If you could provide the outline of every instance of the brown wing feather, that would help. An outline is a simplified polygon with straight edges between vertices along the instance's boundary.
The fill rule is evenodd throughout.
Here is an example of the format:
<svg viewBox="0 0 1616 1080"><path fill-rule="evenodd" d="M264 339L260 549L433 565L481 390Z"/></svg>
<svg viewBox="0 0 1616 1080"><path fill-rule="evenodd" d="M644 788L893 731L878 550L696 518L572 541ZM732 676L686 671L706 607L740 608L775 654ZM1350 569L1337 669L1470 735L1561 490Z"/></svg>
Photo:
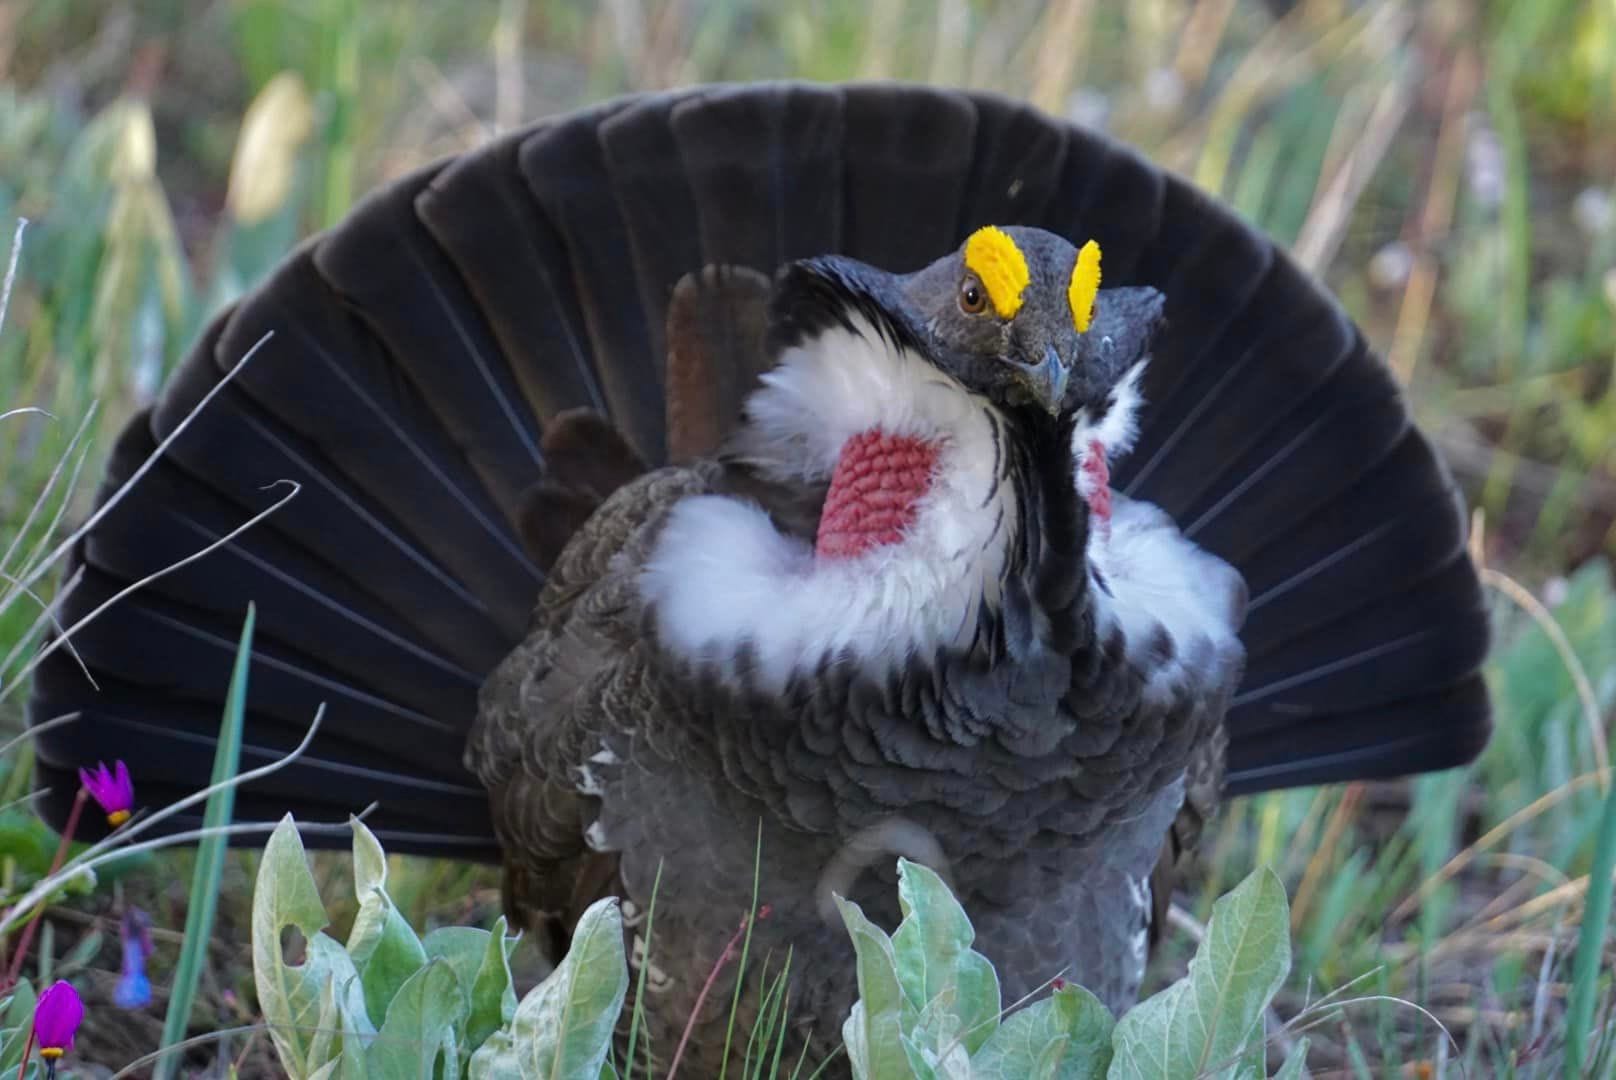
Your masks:
<svg viewBox="0 0 1616 1080"><path fill-rule="evenodd" d="M676 464L711 457L738 422L744 402L768 366L765 342L771 285L765 275L745 267L712 265L684 276L673 289L666 320L668 351L666 394L667 422L670 458Z"/></svg>

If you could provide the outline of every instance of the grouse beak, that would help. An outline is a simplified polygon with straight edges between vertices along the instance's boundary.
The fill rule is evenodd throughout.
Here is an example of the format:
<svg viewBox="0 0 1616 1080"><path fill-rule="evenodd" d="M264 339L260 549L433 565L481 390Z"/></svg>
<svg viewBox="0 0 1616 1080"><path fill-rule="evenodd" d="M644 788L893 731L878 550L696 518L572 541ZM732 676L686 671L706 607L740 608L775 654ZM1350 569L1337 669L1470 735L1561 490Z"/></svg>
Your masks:
<svg viewBox="0 0 1616 1080"><path fill-rule="evenodd" d="M1018 365L1016 370L1019 381L1033 402L1041 407L1053 417L1061 414L1071 370L1063 361L1054 345L1047 345L1040 363L1028 365Z"/></svg>

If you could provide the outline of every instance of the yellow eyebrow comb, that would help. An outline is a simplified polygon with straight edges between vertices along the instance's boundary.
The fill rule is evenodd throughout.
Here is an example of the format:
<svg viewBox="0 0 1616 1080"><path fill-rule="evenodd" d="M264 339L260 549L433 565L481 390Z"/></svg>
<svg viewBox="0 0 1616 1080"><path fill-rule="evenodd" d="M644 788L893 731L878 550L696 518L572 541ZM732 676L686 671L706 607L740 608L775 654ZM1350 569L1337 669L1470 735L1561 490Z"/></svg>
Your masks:
<svg viewBox="0 0 1616 1080"><path fill-rule="evenodd" d="M1013 239L1005 231L993 226L984 226L970 236L965 247L965 266L980 279L997 314L1003 318L1013 317L1023 304L1022 295L1031 278L1025 257Z"/></svg>
<svg viewBox="0 0 1616 1080"><path fill-rule="evenodd" d="M1081 333L1088 330L1092 320L1095 301L1100 284L1101 276L1100 264L1101 252L1098 243L1091 239L1080 250L1074 266L1068 291L1068 297L1076 329Z"/></svg>

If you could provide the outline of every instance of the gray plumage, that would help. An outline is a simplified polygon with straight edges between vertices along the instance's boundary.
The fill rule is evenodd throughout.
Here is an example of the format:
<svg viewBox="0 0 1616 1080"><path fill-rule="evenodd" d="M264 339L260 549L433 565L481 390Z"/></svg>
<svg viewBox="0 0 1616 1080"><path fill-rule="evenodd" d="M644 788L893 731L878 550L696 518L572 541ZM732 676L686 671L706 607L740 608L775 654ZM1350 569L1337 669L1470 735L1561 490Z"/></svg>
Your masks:
<svg viewBox="0 0 1616 1080"><path fill-rule="evenodd" d="M759 899L772 913L754 928L754 957L792 955L792 1031L823 1055L834 1047L857 989L846 934L826 901L834 888L891 928L896 923L895 856L937 863L967 908L1011 1002L1058 975L1083 982L1116 1009L1132 1001L1143 973L1151 914L1149 880L1181 804L1192 753L1209 743L1240 673L1240 651L1155 627L1162 648L1190 654L1177 682L1146 688L1152 652L1130 652L1121 628L1101 628L1087 557L1088 518L1071 485L1070 424L1053 426L1033 443L1021 421L1008 424L1000 482L1025 490L1003 592L1032 606L1030 625L1015 630L1007 613L983 609L984 632L967 648L947 648L883 671L834 654L814 658L781 689L749 675L744 657L692 661L660 639L640 581L670 510L691 496L732 495L789 502L793 493L758 486L733 452L639 476L609 495L555 559L525 642L498 667L484 688L467 764L488 787L507 866L507 905L558 950L573 919L599 895L619 895L644 912L660 865L647 1033L665 1054L677 1041L701 986L748 910L756 856ZM696 1074L716 1073L736 964L720 975L687 1051ZM1236 622L1244 591L1231 572L1227 617ZM1121 293L1101 299L1106 320L1135 297ZM630 928L629 953L644 957L643 926ZM1138 360L1150 335L1139 333L1125 362ZM1117 373L1087 394L1102 402ZM792 309L776 297L776 330ZM1035 461L1034 452L1061 453L1065 461Z"/></svg>

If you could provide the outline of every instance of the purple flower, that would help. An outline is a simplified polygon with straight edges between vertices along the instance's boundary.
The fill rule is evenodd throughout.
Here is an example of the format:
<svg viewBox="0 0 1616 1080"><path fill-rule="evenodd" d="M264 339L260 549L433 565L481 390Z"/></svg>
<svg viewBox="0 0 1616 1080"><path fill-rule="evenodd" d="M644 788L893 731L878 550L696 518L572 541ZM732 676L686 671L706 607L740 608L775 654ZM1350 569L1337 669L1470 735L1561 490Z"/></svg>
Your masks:
<svg viewBox="0 0 1616 1080"><path fill-rule="evenodd" d="M120 928L123 960L122 974L114 989L114 1003L123 1009L138 1009L150 1004L152 997L150 982L145 970L145 964L153 950L149 932L149 919L143 911L132 906L125 909Z"/></svg>
<svg viewBox="0 0 1616 1080"><path fill-rule="evenodd" d="M115 772L109 771L105 763L98 762L94 773L81 768L79 774L83 786L98 803L106 815L109 824L116 828L129 819L133 805L133 787L125 764L121 759L115 763Z"/></svg>
<svg viewBox="0 0 1616 1080"><path fill-rule="evenodd" d="M58 981L39 995L34 1015L34 1030L41 1058L52 1063L71 1050L75 1034L83 1018L83 1004L73 987L67 981Z"/></svg>

